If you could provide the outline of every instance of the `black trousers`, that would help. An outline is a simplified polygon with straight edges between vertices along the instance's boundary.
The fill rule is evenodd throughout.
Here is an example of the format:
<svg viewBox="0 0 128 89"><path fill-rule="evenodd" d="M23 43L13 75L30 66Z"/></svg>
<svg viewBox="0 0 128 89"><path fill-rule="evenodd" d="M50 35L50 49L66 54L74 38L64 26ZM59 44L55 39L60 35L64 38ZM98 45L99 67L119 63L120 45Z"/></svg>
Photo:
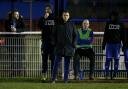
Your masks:
<svg viewBox="0 0 128 89"><path fill-rule="evenodd" d="M93 75L94 68L95 64L95 54L92 48L86 48L88 49L84 48L86 49L81 48L77 48L79 49L76 49L74 57L73 62L74 73L75 77L79 75L78 74L80 69L80 58L83 56L89 58L90 62L90 66L89 77L92 77Z"/></svg>
<svg viewBox="0 0 128 89"><path fill-rule="evenodd" d="M54 46L48 43L46 43L42 45L42 73L46 73L48 70L48 66L49 68L48 63L48 59L52 60L51 61L51 66L50 64L51 68L50 66L51 70L51 75L52 73L54 62L55 57L54 52Z"/></svg>

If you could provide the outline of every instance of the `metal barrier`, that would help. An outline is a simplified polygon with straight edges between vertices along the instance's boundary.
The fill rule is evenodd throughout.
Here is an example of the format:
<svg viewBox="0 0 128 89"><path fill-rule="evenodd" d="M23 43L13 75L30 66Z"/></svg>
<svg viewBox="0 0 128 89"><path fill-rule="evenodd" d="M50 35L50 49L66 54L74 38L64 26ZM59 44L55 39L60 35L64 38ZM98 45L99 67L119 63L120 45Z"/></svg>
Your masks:
<svg viewBox="0 0 128 89"><path fill-rule="evenodd" d="M14 33L4 32L0 32L0 78L14 78L18 77L29 78L39 78L42 76L41 71L42 67L41 50L41 32L28 32ZM98 79L104 79L104 75L105 55L104 51L103 51L101 46L103 37L103 32L94 32L94 37L93 48L96 54L95 65L95 70L94 77ZM124 58L125 57L121 56L119 66L119 71L117 77L123 79L127 77L124 64ZM81 68L84 72L84 78L88 78L89 66L89 60L87 59L82 58L80 61ZM71 60L71 63L69 77L71 80L73 77L73 60ZM58 78L63 77L63 66L61 66L62 68L61 67L58 74ZM50 66L48 67L49 69L47 75L50 79ZM50 60L49 63L50 65ZM62 62L63 64L63 61Z"/></svg>
<svg viewBox="0 0 128 89"><path fill-rule="evenodd" d="M41 67L42 63L41 56L41 51L40 49L41 45L40 32L22 32L20 33L0 33L0 40L4 43L1 43L0 48L0 58L1 56L0 65L0 77L23 77L30 78L39 77L41 74Z"/></svg>

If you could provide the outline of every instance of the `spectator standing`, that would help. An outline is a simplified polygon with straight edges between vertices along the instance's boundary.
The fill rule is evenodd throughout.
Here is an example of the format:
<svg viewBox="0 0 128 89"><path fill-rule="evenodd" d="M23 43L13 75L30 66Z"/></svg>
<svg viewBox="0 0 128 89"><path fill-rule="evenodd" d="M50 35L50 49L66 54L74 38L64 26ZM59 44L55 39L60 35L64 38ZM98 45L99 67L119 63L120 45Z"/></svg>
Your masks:
<svg viewBox="0 0 128 89"><path fill-rule="evenodd" d="M118 70L118 68L120 56L121 40L122 36L121 36L123 29L124 31L124 27L123 23L120 22L119 13L115 11L112 11L110 15L110 21L107 22L105 28L103 40L102 47L103 51L104 50L106 46L106 55L105 70L105 78L108 79L109 75L109 70L110 62L114 57L114 73L110 76L112 76L111 78L117 77L116 76L116 74Z"/></svg>
<svg viewBox="0 0 128 89"><path fill-rule="evenodd" d="M24 58L23 54L22 56L23 52L23 44L24 44L22 39L23 35L22 37L21 34L17 34L18 33L23 32L25 30L25 26L23 18L23 16L21 16L17 10L16 10L9 12L8 17L5 21L5 28L6 32L10 32L17 33L15 34L13 34L7 35L6 42L8 52L9 56L8 54L8 59L9 59L11 63L11 67L10 71L12 72L11 75L12 76L19 76L21 75L21 71L23 67L22 62L22 61Z"/></svg>
<svg viewBox="0 0 128 89"><path fill-rule="evenodd" d="M39 20L38 25L41 30L42 34L42 39L41 37L42 41L42 45L41 49L42 53L42 73L43 75L42 80L46 80L47 78L46 73L48 69L48 57L51 61L51 75L52 73L53 65L55 57L54 54L54 46L52 41L53 35L53 28L55 24L54 17L51 6L49 5L48 5L45 7L44 16L42 16Z"/></svg>
<svg viewBox="0 0 128 89"><path fill-rule="evenodd" d="M65 11L62 12L62 19L60 19L60 22L55 25L54 37L55 39L54 38L55 50L55 58L52 77L52 82L55 83L56 76L58 71L59 64L61 60L62 57L64 57L64 82L67 83L68 81L69 68L70 62L71 57L74 55L76 42L76 31L74 25L70 22L69 17L70 19L70 14L69 12L65 10Z"/></svg>

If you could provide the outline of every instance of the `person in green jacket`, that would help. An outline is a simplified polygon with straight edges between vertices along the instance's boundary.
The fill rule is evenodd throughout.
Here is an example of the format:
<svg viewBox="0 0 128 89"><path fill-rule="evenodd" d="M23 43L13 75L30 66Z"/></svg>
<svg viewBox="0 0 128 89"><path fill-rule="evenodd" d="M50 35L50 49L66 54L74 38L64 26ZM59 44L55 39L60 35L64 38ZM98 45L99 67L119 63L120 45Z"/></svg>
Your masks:
<svg viewBox="0 0 128 89"><path fill-rule="evenodd" d="M90 20L86 19L82 22L82 28L78 29L77 36L77 44L75 53L74 58L74 64L73 62L74 66L73 65L74 69L74 75L76 80L78 77L78 73L79 73L81 72L80 67L80 57L84 56L85 57L89 58L90 62L90 67L89 76L89 80L93 80L94 78L93 79L93 74L95 62L95 54L92 48L93 36L93 32L91 28L89 28L89 21Z"/></svg>

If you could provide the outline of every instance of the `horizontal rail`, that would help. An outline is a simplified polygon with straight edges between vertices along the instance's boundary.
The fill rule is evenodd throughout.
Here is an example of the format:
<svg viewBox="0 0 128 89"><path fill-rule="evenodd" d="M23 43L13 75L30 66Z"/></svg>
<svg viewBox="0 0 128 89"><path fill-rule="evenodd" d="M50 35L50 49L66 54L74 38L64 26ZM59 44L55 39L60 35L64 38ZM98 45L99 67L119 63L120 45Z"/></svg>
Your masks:
<svg viewBox="0 0 128 89"><path fill-rule="evenodd" d="M41 31L34 31L28 32L30 31L26 32L16 32L18 33L14 32L0 32L0 34L6 35L7 33L7 35L11 34L15 34L28 35L34 35L41 34ZM94 35L103 35L105 33L103 32L94 32Z"/></svg>

